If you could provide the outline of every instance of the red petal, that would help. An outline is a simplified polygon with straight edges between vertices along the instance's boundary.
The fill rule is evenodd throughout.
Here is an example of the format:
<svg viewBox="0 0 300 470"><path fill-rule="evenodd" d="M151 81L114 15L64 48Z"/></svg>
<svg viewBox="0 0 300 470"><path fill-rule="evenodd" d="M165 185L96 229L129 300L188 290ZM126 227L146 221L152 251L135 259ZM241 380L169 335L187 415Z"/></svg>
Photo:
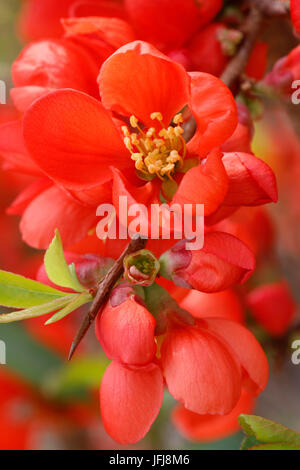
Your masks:
<svg viewBox="0 0 300 470"><path fill-rule="evenodd" d="M251 393L259 394L265 389L268 379L269 369L267 359L262 348L251 332L243 326L235 322L219 318L212 319L207 319L203 320L207 325L210 331L215 333L226 341L231 346L240 362L247 376L245 384Z"/></svg>
<svg viewBox="0 0 300 470"><path fill-rule="evenodd" d="M97 221L95 208L88 208L81 205L65 194L65 192L54 186L45 191L32 201L25 211L21 221L20 228L24 241L35 248L40 249L46 249L53 238L56 227L59 231L65 248L79 241L84 238L91 227L95 226Z"/></svg>
<svg viewBox="0 0 300 470"><path fill-rule="evenodd" d="M41 171L35 163L30 157L25 146L22 131L22 120L17 120L0 126L0 155L5 159L4 164L5 169L9 169L23 173L37 175L41 176Z"/></svg>
<svg viewBox="0 0 300 470"><path fill-rule="evenodd" d="M78 0L74 2L73 0L73 4L69 11L69 17L86 17L93 16L104 17L123 18L125 15L125 10L122 4L122 0Z"/></svg>
<svg viewBox="0 0 300 470"><path fill-rule="evenodd" d="M60 22L60 18L68 16L68 11L74 0L29 0L31 1L22 2L23 6L20 17L19 28L20 33L24 38L26 40L34 40L45 37L60 37L63 31Z"/></svg>
<svg viewBox="0 0 300 470"><path fill-rule="evenodd" d="M155 44L158 48L173 49L180 46L195 32L210 21L218 12L222 6L222 0L207 0L199 2L192 0L125 0L125 5L132 21L139 34L143 39Z"/></svg>
<svg viewBox="0 0 300 470"><path fill-rule="evenodd" d="M82 48L75 45L69 40L52 40L44 40L31 44L24 49L12 66L12 76L15 87L20 87L37 86L49 89L64 88L71 88L97 96L97 91L95 82L97 74L97 70L95 64L87 53ZM26 88L23 91L25 94Z"/></svg>
<svg viewBox="0 0 300 470"><path fill-rule="evenodd" d="M177 406L172 413L172 419L174 424L185 438L196 441L207 442L223 439L239 431L240 427L239 428L238 418L240 414L252 414L254 407L254 397L245 390L242 390L241 396L237 404L229 414L223 415L201 415L188 410L181 405Z"/></svg>
<svg viewBox="0 0 300 470"><path fill-rule="evenodd" d="M148 127L152 127L154 122L150 117L151 113L156 112L162 113L165 125L169 124L173 116L182 109L188 101L190 79L182 66L172 61L149 44L140 41L136 41L121 48L112 55L102 66L98 80L100 87L100 92L104 106L122 115L134 115Z"/></svg>
<svg viewBox="0 0 300 470"><path fill-rule="evenodd" d="M246 206L259 205L271 202L276 202L278 198L275 175L269 166L260 159L251 154L237 152L233 153L225 153L222 160L229 178L229 189L224 201L224 205L235 206L244 205Z"/></svg>
<svg viewBox="0 0 300 470"><path fill-rule="evenodd" d="M44 178L37 179L31 184L22 191L11 204L6 211L9 214L18 215L22 215L24 211L31 202L40 194L52 185L52 183L48 178Z"/></svg>
<svg viewBox="0 0 300 470"><path fill-rule="evenodd" d="M208 293L217 292L228 288L237 283L245 282L251 275L255 267L255 259L252 253L245 244L235 237L229 234L220 232L211 232L205 234L204 245L201 250L190 251L191 261L189 265L180 270L175 271L173 278L174 282L180 284L181 280L192 288ZM184 249L185 242L179 242Z"/></svg>
<svg viewBox="0 0 300 470"><path fill-rule="evenodd" d="M271 284L263 285L255 289L248 294L246 300L252 314L258 323L259 323L271 334L277 336L283 335L291 325L293 319L297 308L288 286L284 281Z"/></svg>
<svg viewBox="0 0 300 470"><path fill-rule="evenodd" d="M101 183L111 178L109 165L113 164L119 167L125 166L131 162L127 151L109 114L98 101L83 93L72 90L58 90L39 99L29 108L24 117L24 135L26 144L33 159L50 177L69 188L76 189L87 188Z"/></svg>
<svg viewBox="0 0 300 470"><path fill-rule="evenodd" d="M178 203L182 205L187 204L204 204L204 214L209 215L215 211L223 201L228 189L228 179L222 161L222 155L219 150L215 150L210 152L205 162L189 170L184 176L174 197L173 198L172 203Z"/></svg>
<svg viewBox="0 0 300 470"><path fill-rule="evenodd" d="M191 93L189 105L196 121L197 125L196 133L188 143L188 149L190 154L204 156L209 150L222 144L233 134L238 122L236 103L229 89L217 78L209 74L198 72L189 73L192 79Z"/></svg>
<svg viewBox="0 0 300 470"><path fill-rule="evenodd" d="M246 75L256 80L262 80L266 72L267 64L268 44L264 42L257 42L254 47L245 70Z"/></svg>
<svg viewBox="0 0 300 470"><path fill-rule="evenodd" d="M162 346L161 357L164 373L169 391L175 399L183 403L186 408L199 414L222 414L230 412L237 402L241 392L241 378L239 365L225 344L207 331L196 327L180 326L172 326L168 332Z"/></svg>
<svg viewBox="0 0 300 470"><path fill-rule="evenodd" d="M87 17L83 18L72 18L64 19L62 23L67 34L67 36L86 35L90 34L94 36L97 35L98 38L101 39L116 49L136 39L133 29L127 22L118 18L92 17Z"/></svg>
<svg viewBox="0 0 300 470"><path fill-rule="evenodd" d="M238 296L234 291L229 289L216 293L207 293L191 290L180 303L181 307L191 313L194 317L198 318L215 317L226 318L243 324L245 315L243 306Z"/></svg>
<svg viewBox="0 0 300 470"><path fill-rule="evenodd" d="M296 30L299 32L300 32L300 5L299 0L291 0L290 6L292 19L294 25Z"/></svg>
<svg viewBox="0 0 300 470"><path fill-rule="evenodd" d="M152 364L145 368L127 368L113 361L107 369L103 377L100 390L100 402L102 419L106 430L111 437L116 441L123 444L131 444L136 442L143 438L150 428L156 418L161 406L163 397L163 379L162 374L158 366Z"/></svg>
<svg viewBox="0 0 300 470"><path fill-rule="evenodd" d="M154 333L156 322L153 316L147 310L144 306L139 303L132 295L118 305L112 305L113 297L107 304L103 311L96 319L96 335L108 358L117 360L125 364L139 365L143 365L147 364L153 360L156 352L156 346Z"/></svg>

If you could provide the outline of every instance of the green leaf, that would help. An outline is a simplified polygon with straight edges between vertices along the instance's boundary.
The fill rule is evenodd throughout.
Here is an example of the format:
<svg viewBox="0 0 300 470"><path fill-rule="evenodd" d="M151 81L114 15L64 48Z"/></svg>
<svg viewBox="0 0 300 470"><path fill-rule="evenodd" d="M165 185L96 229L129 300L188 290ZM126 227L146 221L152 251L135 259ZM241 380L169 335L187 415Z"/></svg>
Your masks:
<svg viewBox="0 0 300 470"><path fill-rule="evenodd" d="M288 447L296 447L300 446L300 434L282 425L267 419L258 416L250 415L246 415L242 414L239 418L239 423L240 425L248 436L253 436L258 441L263 443L272 444L278 444L282 446L284 444L288 444Z"/></svg>
<svg viewBox="0 0 300 470"><path fill-rule="evenodd" d="M67 295L65 293L64 297L61 297L44 304L39 305L29 308L7 313L0 314L0 323L8 323L28 319L37 317L54 311L66 305L71 302L77 294L73 294Z"/></svg>
<svg viewBox="0 0 300 470"><path fill-rule="evenodd" d="M293 446L283 443L279 443L275 444L263 444L251 447L249 450L300 450L300 446Z"/></svg>
<svg viewBox="0 0 300 470"><path fill-rule="evenodd" d="M85 292L86 290L80 283L74 275L74 269L72 273L67 263L64 255L62 243L60 235L57 229L55 235L50 245L45 254L44 261L46 272L49 278L53 283L62 287L73 289L77 292Z"/></svg>
<svg viewBox="0 0 300 470"><path fill-rule="evenodd" d="M57 312L49 319L45 322L45 326L56 322L60 320L78 308L87 303L91 301L94 298L88 293L82 293L73 298L71 302L62 309Z"/></svg>
<svg viewBox="0 0 300 470"><path fill-rule="evenodd" d="M43 304L62 297L66 295L65 293L51 287L16 274L0 270L0 305L16 308L25 308Z"/></svg>

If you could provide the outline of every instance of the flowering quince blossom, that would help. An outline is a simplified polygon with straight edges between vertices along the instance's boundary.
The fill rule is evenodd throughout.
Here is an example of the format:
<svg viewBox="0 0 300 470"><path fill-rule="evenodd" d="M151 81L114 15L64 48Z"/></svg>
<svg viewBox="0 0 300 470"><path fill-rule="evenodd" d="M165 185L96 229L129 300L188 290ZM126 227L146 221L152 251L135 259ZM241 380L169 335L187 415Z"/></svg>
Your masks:
<svg viewBox="0 0 300 470"><path fill-rule="evenodd" d="M218 149L233 133L237 125L237 115L235 103L229 90L216 77L201 73L190 73L148 44L138 41L122 47L103 63L98 79L102 103L84 93L68 89L59 90L41 97L28 108L23 117L24 146L20 121L0 128L0 133L5 142L2 153L15 168L21 168L40 177L11 205L10 213L22 214L21 231L26 242L37 248L44 248L49 244L54 229L58 228L67 247L83 239L96 224L96 207L103 202L113 202L118 209L119 196L126 196L131 203L149 204L161 201L161 195L169 202L183 205L187 203L202 203L209 223L213 224L241 206L258 205L277 200L277 193L274 175L268 166L252 154L237 152L221 153ZM197 122L197 131L187 144L182 137L181 115L177 114L187 103ZM77 231L70 230L79 220ZM175 123L169 126L173 118Z"/></svg>
<svg viewBox="0 0 300 470"><path fill-rule="evenodd" d="M186 311L166 302L164 307L150 314L143 300L137 296L132 287L124 283L113 289L109 300L102 313L96 320L96 335L106 354L113 361L107 369L102 380L100 391L100 401L102 418L107 432L120 443L132 443L141 439L146 433L155 419L162 404L164 379L171 394L191 412L203 415L221 415L229 413L236 406L241 395L242 385L246 386L252 397L262 391L266 385L268 374L267 360L259 344L248 330L238 323L231 320L219 318L196 319ZM164 294L164 289L158 293L161 298Z"/></svg>

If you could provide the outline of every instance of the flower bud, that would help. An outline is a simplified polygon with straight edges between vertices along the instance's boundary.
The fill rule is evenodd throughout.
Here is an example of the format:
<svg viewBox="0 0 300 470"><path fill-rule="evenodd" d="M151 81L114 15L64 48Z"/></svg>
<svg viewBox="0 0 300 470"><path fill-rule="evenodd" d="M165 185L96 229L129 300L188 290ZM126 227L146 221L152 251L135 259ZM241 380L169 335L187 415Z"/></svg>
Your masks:
<svg viewBox="0 0 300 470"><path fill-rule="evenodd" d="M160 264L153 254L148 250L141 250L137 252L129 255L124 259L125 278L134 285L149 286L153 283L155 279L160 268Z"/></svg>
<svg viewBox="0 0 300 470"><path fill-rule="evenodd" d="M255 260L253 255L246 245L237 238L227 233L219 232L210 232L205 235L204 247L200 250L188 250L186 247L186 240L182 240L168 251L164 253L160 259L161 267L160 274L168 279L172 280L177 285L187 288L192 288L206 293L217 292L226 289L236 283L241 283L247 280L253 272L255 265Z"/></svg>

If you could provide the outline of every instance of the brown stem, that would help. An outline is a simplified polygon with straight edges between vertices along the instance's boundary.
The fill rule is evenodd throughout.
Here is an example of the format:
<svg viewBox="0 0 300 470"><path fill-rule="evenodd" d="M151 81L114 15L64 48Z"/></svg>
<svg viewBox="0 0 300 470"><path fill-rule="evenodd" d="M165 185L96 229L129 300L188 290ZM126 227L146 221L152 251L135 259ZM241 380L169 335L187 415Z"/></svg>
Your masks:
<svg viewBox="0 0 300 470"><path fill-rule="evenodd" d="M75 351L90 327L99 312L103 307L108 299L111 291L114 286L123 273L124 270L123 263L124 258L128 255L144 248L146 244L147 240L142 238L134 238L130 242L119 258L98 285L97 291L90 309L83 321L70 348L68 360L71 359Z"/></svg>
<svg viewBox="0 0 300 470"><path fill-rule="evenodd" d="M246 66L255 43L262 24L263 19L263 15L259 9L253 7L250 11L247 21L247 29L249 32L237 53L227 66L220 78L229 88L233 85L243 72Z"/></svg>
<svg viewBox="0 0 300 470"><path fill-rule="evenodd" d="M251 4L259 9L264 15L269 16L275 17L278 16L283 16L287 15L289 8L289 6L282 1L280 0L251 0Z"/></svg>
<svg viewBox="0 0 300 470"><path fill-rule="evenodd" d="M232 87L243 72L247 64L261 26L263 19L263 15L260 10L255 7L252 7L247 19L246 29L249 31L246 37L234 58L228 64L220 78L230 89ZM185 128L185 132L184 137L187 141L191 139L195 132L196 128L196 123L194 118L191 118Z"/></svg>

